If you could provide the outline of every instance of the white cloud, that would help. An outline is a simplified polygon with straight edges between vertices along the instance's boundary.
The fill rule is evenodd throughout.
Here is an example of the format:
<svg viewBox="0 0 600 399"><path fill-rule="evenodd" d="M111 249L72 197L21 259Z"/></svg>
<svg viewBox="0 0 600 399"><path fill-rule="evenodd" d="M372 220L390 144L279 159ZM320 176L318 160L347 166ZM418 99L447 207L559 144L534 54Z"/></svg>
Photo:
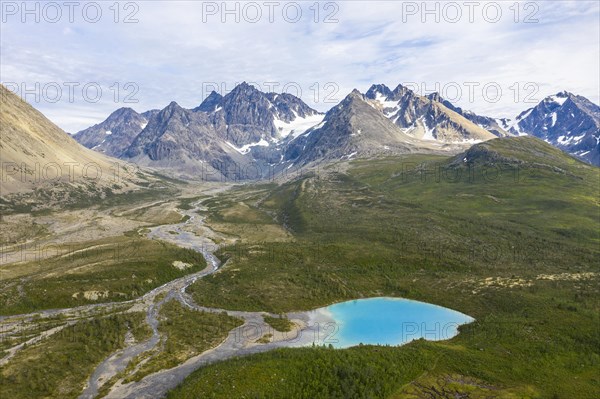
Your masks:
<svg viewBox="0 0 600 399"><path fill-rule="evenodd" d="M407 15L408 2L338 2L337 23L322 23L323 18L334 9L320 9L320 23L314 23L313 2L302 3L304 15L298 23L287 23L277 11L274 24L268 22L265 7L259 23L235 22L230 14L224 24L216 14L203 23L201 2L138 2L137 24L114 23L110 3L104 3L102 21L88 24L77 12L75 24L62 19L59 23L22 23L15 17L2 24L0 79L4 82L25 82L27 87L50 82L98 82L103 88L103 95L98 103L87 102L80 91L70 103L65 96L57 103L29 101L67 131L74 132L100 121L116 108L128 105L139 111L163 107L173 100L186 107L195 107L207 93L202 89L212 82L229 91L236 82L279 82L279 91L285 83L296 82L302 89L302 98L311 105L323 111L334 104L322 102L329 93L331 99L341 100L354 86L364 91L373 83L385 83L393 87L401 82L418 82L430 89L455 81L462 87L462 96L456 104L478 112L500 117L513 117L531 105L523 103L526 82L535 82L539 87L535 100L565 89L599 102L599 7L597 3L582 1L535 2L539 9L528 9L520 2L520 19L534 10L538 23L514 23L513 2L501 2L503 16L498 23L488 23L476 11L474 24L468 22L465 7L460 23L435 22L430 14L424 24L420 15ZM471 102L464 82L497 83L504 91L499 102L486 102L479 88ZM139 88L138 103L123 104L123 84L133 81ZM521 86L521 99L515 102L512 88L518 81ZM121 87L119 102L114 101L114 82ZM335 95L325 84L334 82L340 90ZM119 19L133 10L122 10ZM320 96L315 100L317 82ZM449 84L447 94L454 94ZM423 2L411 2L421 7Z"/></svg>

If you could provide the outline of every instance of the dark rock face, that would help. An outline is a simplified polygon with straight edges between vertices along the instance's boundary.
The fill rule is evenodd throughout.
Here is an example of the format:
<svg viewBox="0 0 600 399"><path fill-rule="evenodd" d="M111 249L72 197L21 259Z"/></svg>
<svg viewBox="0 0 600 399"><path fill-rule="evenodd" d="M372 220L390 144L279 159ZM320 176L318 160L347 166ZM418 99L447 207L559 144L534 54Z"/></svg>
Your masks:
<svg viewBox="0 0 600 399"><path fill-rule="evenodd" d="M278 119L288 122L292 121L297 117L305 118L317 114L317 111L311 108L299 98L287 93L283 93L279 94L275 93L266 93L265 95L270 102L274 105Z"/></svg>
<svg viewBox="0 0 600 399"><path fill-rule="evenodd" d="M145 154L152 160L156 161L177 156L189 155L199 152L205 148L211 137L214 138L215 133L205 114L183 109L177 103L173 102L161 111L150 121L146 127L135 139L123 155L130 158Z"/></svg>
<svg viewBox="0 0 600 399"><path fill-rule="evenodd" d="M106 120L101 123L76 133L73 137L81 144L87 147L114 157L120 157L123 153L145 126L156 111L150 111L140 114L130 108L120 108L111 114Z"/></svg>
<svg viewBox="0 0 600 399"><path fill-rule="evenodd" d="M562 92L555 95L547 97L536 106L522 113L516 118L516 122L512 128L515 133L526 133L537 137L569 153L600 167L600 107L583 97L566 92Z"/></svg>
<svg viewBox="0 0 600 399"><path fill-rule="evenodd" d="M182 108L177 103L173 102L153 117L146 127L136 138L123 155L123 158L138 162L143 165L174 169L190 178L204 179L209 175L218 180L234 170L224 165L246 163L247 159L232 148L223 143L210 120L209 115L203 112L196 112Z"/></svg>
<svg viewBox="0 0 600 399"><path fill-rule="evenodd" d="M261 170L266 170L269 166L281 162L283 141L275 124L276 121L288 123L300 118L318 114L299 99L288 94L263 93L243 82L225 97L213 92L195 110L187 110L173 103L153 116L147 126L135 139L122 155L123 158L161 167L175 167L190 172L209 165L217 175L229 173L236 165L241 168L253 164ZM255 178L258 172L252 171Z"/></svg>
<svg viewBox="0 0 600 399"><path fill-rule="evenodd" d="M268 142L273 142L279 140L279 134L274 123L277 119L288 123L299 117L304 118L319 113L307 105L300 99L290 94L264 93L243 82L222 98L221 104L222 108L212 116L213 121L223 139L238 146L242 146L258 142L262 139Z"/></svg>
<svg viewBox="0 0 600 399"><path fill-rule="evenodd" d="M157 109L153 109L153 110L146 111L141 114L144 118L148 121L158 114L161 111Z"/></svg>
<svg viewBox="0 0 600 399"><path fill-rule="evenodd" d="M221 95L214 91L212 91L206 99L197 107L192 110L197 111L209 113L216 111L221 105L223 98Z"/></svg>
<svg viewBox="0 0 600 399"><path fill-rule="evenodd" d="M327 113L321 127L312 128L289 143L285 148L284 159L298 164L302 164L325 159L341 159L382 153L386 149L395 153L402 153L411 152L415 145L415 141L403 133L401 129L392 123L378 110L374 108L360 92L354 90L339 104Z"/></svg>
<svg viewBox="0 0 600 399"><path fill-rule="evenodd" d="M207 172L216 179L232 176L242 178L259 178L270 172L317 162L413 152L427 152L462 151L466 145L494 138L528 133L571 153L598 164L599 160L600 124L599 107L582 97L561 93L544 100L537 106L523 113L514 121L482 116L455 106L437 93L422 96L399 84L393 91L384 85L372 85L365 95L355 90L323 116L292 94L264 93L243 82L224 97L214 91L194 110L185 109L173 102L163 109L149 111L139 114L128 108L118 109L103 122L79 133L74 137L86 146L142 165L168 169L184 177L196 178L198 174ZM253 169L251 177L242 169Z"/></svg>
<svg viewBox="0 0 600 399"><path fill-rule="evenodd" d="M273 124L274 118L273 111L270 109L272 105L264 94L252 86L245 83L242 83L224 97L222 110L218 111L215 116L216 124L220 127L219 132L223 139L239 147L245 145L257 142L264 138L270 138L275 136L275 129ZM226 129L222 129L224 123Z"/></svg>
<svg viewBox="0 0 600 399"><path fill-rule="evenodd" d="M385 98L394 98L395 96L394 94L386 85L382 84L375 84L370 87L370 89L365 93L366 98L372 99L376 99L378 94L379 94Z"/></svg>
<svg viewBox="0 0 600 399"><path fill-rule="evenodd" d="M235 165L254 163L264 168L281 161L281 148L283 141L276 123L290 123L300 118L305 118L319 113L291 94L264 93L243 82L224 97L213 91L196 109L188 110L173 102L162 110L154 110L139 114L132 110L119 110L102 123L81 133L78 137L93 146L109 142L103 129L110 126L115 132L125 130L127 140L115 140L110 154L145 165L178 169L189 174L208 165L218 177L223 170L227 171L235 169Z"/></svg>

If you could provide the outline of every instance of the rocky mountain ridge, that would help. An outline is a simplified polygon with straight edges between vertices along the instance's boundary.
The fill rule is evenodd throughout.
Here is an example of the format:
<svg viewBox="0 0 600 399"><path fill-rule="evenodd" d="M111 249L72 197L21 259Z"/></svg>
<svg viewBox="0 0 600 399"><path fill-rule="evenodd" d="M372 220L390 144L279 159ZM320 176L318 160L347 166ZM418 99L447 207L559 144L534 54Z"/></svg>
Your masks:
<svg viewBox="0 0 600 399"><path fill-rule="evenodd" d="M570 95L558 107L567 106L553 117L554 105L546 99L536 107L523 113L513 121L482 116L455 106L437 93L422 96L401 85L392 90L383 84L374 85L363 95L356 89L324 115L291 94L264 93L244 82L224 96L213 91L197 108L185 109L173 102L162 110L138 114L131 110L118 110L102 123L78 133L74 137L88 147L146 166L169 169L184 177L192 177L201 172L221 177L231 176L231 169L251 167L256 169L255 176L260 177L267 170L280 170L316 162L410 152L459 152L470 145L495 138L531 134L592 163L598 163L598 106L581 97Z"/></svg>

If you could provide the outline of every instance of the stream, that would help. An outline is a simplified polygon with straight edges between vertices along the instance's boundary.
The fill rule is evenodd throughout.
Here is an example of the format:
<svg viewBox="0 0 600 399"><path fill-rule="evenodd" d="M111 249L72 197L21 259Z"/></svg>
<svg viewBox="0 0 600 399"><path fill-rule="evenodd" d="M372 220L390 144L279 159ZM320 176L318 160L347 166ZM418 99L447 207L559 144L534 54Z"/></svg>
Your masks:
<svg viewBox="0 0 600 399"><path fill-rule="evenodd" d="M173 280L154 289L139 298L125 302L88 305L70 309L60 309L43 311L21 316L32 317L37 314L48 316L61 314L66 315L104 310L125 305L132 305L129 311L145 311L146 321L152 331L151 337L141 342L135 342L131 333L127 333L124 347L104 359L92 372L79 399L92 399L98 396L98 392L105 382L125 370L132 360L141 354L153 350L166 337L161 337L159 330L159 313L162 305L171 300L176 300L189 309L203 312L224 313L243 320L244 324L229 332L228 336L216 347L190 358L178 366L148 375L136 382L123 383L122 378L111 386L106 398L121 399L161 398L178 385L192 372L205 365L234 357L264 352L283 347L299 347L313 344L338 346L343 335L343 327L333 315L331 311L347 305L341 304L308 312L294 312L286 315L296 326L290 333L277 332L264 321L263 315L276 316L265 312L252 312L236 311L198 306L186 291L187 287L199 279L217 272L222 264L214 253L219 247L209 238L211 231L204 223L205 216L200 215L198 211L206 211L201 201L197 201L190 210L180 210L187 219L179 223L153 227L147 235L148 238L169 242L180 247L193 250L203 255L207 265L204 270ZM268 334L272 337L265 343L256 341ZM0 361L6 363L16 350ZM156 298L160 295L165 295L158 302ZM202 232L204 234L196 234L189 230Z"/></svg>

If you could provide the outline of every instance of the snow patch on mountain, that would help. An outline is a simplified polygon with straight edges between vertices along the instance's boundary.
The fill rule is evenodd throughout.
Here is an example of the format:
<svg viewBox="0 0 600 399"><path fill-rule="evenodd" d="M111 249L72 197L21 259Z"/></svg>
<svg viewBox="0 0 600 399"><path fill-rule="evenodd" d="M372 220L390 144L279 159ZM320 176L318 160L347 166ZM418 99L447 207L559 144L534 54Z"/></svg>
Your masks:
<svg viewBox="0 0 600 399"><path fill-rule="evenodd" d="M547 97L547 101L557 103L561 107L568 98L568 95L567 95L564 93L559 93L559 94Z"/></svg>
<svg viewBox="0 0 600 399"><path fill-rule="evenodd" d="M419 118L419 120L422 124L425 131L421 139L423 140L436 141L436 136L435 138L433 134L433 130L428 127L426 122L423 115L423 117Z"/></svg>
<svg viewBox="0 0 600 399"><path fill-rule="evenodd" d="M382 94L382 93L378 92L376 94L375 101L379 103L382 107L384 111L384 114L388 117L392 116L399 108L398 102L389 100ZM387 110L390 109L392 110Z"/></svg>
<svg viewBox="0 0 600 399"><path fill-rule="evenodd" d="M295 116L294 120L287 122L277 118L275 118L273 122L281 137L285 138L291 134L294 139L311 128L316 126L322 123L325 116L324 114L317 114L308 116L304 118L300 117L294 110L293 112Z"/></svg>
<svg viewBox="0 0 600 399"><path fill-rule="evenodd" d="M261 140L255 143L247 144L241 147L237 147L233 144L227 141L226 140L226 144L227 144L241 154L245 155L249 153L253 147L260 146L267 147L271 144L263 138L261 138Z"/></svg>

